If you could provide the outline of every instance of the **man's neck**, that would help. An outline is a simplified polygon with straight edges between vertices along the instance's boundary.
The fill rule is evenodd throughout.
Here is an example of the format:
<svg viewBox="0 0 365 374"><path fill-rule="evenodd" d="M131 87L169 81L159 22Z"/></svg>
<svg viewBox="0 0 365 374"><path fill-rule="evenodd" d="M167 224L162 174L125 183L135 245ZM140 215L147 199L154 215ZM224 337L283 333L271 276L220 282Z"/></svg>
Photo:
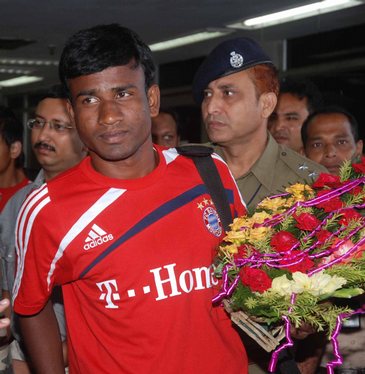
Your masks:
<svg viewBox="0 0 365 374"><path fill-rule="evenodd" d="M26 177L25 173L24 173L23 169L19 168L14 168L16 169L10 168L12 169L7 169L5 172L0 175L0 188L9 188L14 186L22 182Z"/></svg>
<svg viewBox="0 0 365 374"><path fill-rule="evenodd" d="M92 167L98 172L110 178L127 180L141 178L152 172L157 166L159 162L159 157L157 151L154 150L151 142L151 146L146 149L139 152L128 158L123 160L112 162L107 162L101 159L91 152L90 153Z"/></svg>
<svg viewBox="0 0 365 374"><path fill-rule="evenodd" d="M265 133L265 136L258 137L255 141L235 143L233 144L221 145L220 147L222 151L223 157L232 173L235 179L236 179L246 174L251 170L253 166L263 153L267 144L267 137Z"/></svg>

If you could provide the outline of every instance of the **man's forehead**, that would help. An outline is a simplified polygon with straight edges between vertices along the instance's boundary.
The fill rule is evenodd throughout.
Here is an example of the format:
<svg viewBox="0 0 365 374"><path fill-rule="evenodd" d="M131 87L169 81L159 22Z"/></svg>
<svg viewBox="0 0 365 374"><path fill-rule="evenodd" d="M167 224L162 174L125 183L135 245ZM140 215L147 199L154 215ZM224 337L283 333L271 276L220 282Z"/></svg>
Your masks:
<svg viewBox="0 0 365 374"><path fill-rule="evenodd" d="M352 135L351 126L345 116L344 116L343 120L335 121L329 119L324 117L320 118L321 115L316 116L318 117L313 118L308 125L308 134L313 134L313 136L317 136L321 135L329 137Z"/></svg>
<svg viewBox="0 0 365 374"><path fill-rule="evenodd" d="M232 87L237 86L243 82L247 82L249 78L249 74L248 69L243 71L242 71L224 76L218 78L210 82L207 87L209 88L214 87L222 88L227 87Z"/></svg>
<svg viewBox="0 0 365 374"><path fill-rule="evenodd" d="M51 110L49 109L55 110L59 110L66 111L67 109L67 99L63 98L43 98L38 104L36 108L36 112L38 112L44 110Z"/></svg>
<svg viewBox="0 0 365 374"><path fill-rule="evenodd" d="M129 64L127 65L120 65L106 68L106 69L93 73L69 79L68 82L72 95L78 95L90 92L118 90L120 88L134 86L136 83L144 86L144 71L140 65L136 66L135 64Z"/></svg>

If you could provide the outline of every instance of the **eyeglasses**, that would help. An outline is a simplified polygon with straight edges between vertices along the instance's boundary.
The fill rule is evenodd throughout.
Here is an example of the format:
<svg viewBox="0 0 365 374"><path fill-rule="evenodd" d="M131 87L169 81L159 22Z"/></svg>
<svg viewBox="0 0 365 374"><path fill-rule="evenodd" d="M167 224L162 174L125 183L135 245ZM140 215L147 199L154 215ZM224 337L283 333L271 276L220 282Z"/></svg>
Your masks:
<svg viewBox="0 0 365 374"><path fill-rule="evenodd" d="M29 128L33 130L40 130L44 128L47 123L48 123L49 127L55 131L59 133L64 133L68 131L68 130L75 129L68 123L64 123L53 120L49 121L47 121L39 119L29 119L27 122L28 129Z"/></svg>

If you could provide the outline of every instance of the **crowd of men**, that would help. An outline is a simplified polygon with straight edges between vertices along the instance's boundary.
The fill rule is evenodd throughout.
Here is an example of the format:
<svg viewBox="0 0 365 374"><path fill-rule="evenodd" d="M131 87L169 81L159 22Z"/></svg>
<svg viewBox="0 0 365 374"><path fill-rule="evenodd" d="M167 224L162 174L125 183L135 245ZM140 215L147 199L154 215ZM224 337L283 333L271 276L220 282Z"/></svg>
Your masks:
<svg viewBox="0 0 365 374"><path fill-rule="evenodd" d="M0 304L11 321L6 336L11 362L8 370L18 373L63 373L69 369L73 373L267 373L268 354L236 331L224 309L211 303L217 283L212 270L213 252L224 236L220 214L191 157L182 154L177 147L181 141L179 118L172 109L160 109L160 92L155 80L155 67L150 49L134 31L113 23L78 31L67 40L59 64L61 86L46 95L38 104L33 118L28 121L32 148L41 169L33 183L25 175L22 159L22 127L7 107L0 112L0 191L1 195L0 248L2 263L2 296L14 300L11 309L6 300ZM344 160L359 160L363 145L355 118L343 108L324 106L319 90L309 81L279 80L278 71L271 59L256 41L249 38L234 38L220 43L206 58L196 72L192 88L194 99L201 108L202 120L215 153L213 160L228 197L229 210L232 218L253 209L264 197L279 193L290 183L314 181L322 171L337 174ZM317 373L326 343L315 334L305 335L297 343L299 355L289 355L277 369L277 373ZM360 370L364 365L345 357L344 367ZM363 330L356 330L357 339L363 339ZM8 319L1 319L0 324L7 325Z"/></svg>

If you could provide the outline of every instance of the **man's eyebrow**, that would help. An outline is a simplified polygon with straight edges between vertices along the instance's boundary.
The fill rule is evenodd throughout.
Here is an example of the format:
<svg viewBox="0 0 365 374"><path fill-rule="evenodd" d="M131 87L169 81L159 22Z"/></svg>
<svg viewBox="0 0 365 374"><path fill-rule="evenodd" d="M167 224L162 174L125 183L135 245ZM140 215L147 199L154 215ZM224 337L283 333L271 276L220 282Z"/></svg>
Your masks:
<svg viewBox="0 0 365 374"><path fill-rule="evenodd" d="M137 85L130 83L132 84L122 85L124 86L119 86L112 88L113 93L114 92L118 92L126 90L131 88L135 88L136 86Z"/></svg>
<svg viewBox="0 0 365 374"><path fill-rule="evenodd" d="M217 87L220 89L228 89L233 88L236 86L232 83L224 83L226 84L222 84Z"/></svg>
<svg viewBox="0 0 365 374"><path fill-rule="evenodd" d="M44 116L41 115L36 112L34 113L34 117L38 117L44 119Z"/></svg>
<svg viewBox="0 0 365 374"><path fill-rule="evenodd" d="M95 89L91 89L87 90L83 90L79 91L76 95L76 99L77 98L81 96L91 96L96 95L94 94L98 91Z"/></svg>
<svg viewBox="0 0 365 374"><path fill-rule="evenodd" d="M77 98L81 96L93 96L98 94L99 89L90 89L88 90L82 90L76 95L76 99ZM137 87L133 84L128 84L126 85L113 87L111 90L113 92L118 92L126 90L132 88Z"/></svg>

